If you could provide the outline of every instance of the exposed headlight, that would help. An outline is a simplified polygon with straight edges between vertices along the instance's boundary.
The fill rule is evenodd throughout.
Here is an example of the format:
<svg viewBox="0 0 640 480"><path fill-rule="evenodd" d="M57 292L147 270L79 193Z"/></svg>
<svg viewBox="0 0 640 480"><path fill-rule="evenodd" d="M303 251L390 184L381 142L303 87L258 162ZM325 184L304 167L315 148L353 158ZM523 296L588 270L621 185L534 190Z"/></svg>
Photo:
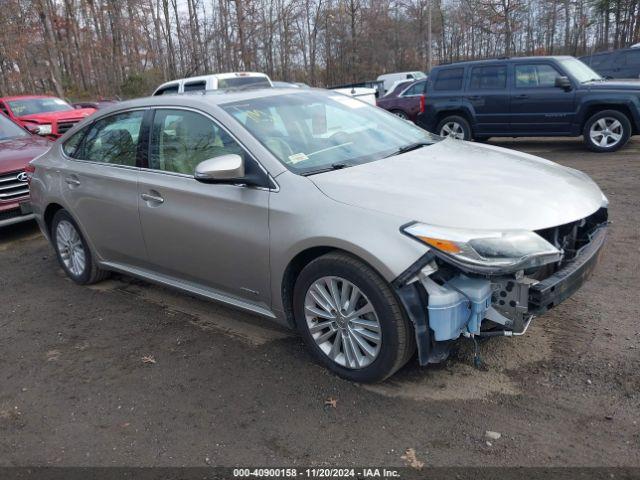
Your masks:
<svg viewBox="0 0 640 480"><path fill-rule="evenodd" d="M508 273L539 266L562 260L563 252L552 245L534 232L523 230L500 231L468 230L439 227L418 223L413 223L403 228L403 232L433 248L435 253L466 270L482 273Z"/></svg>
<svg viewBox="0 0 640 480"><path fill-rule="evenodd" d="M52 125L50 124L43 124L39 125L34 129L35 133L39 134L40 135L48 135L52 133Z"/></svg>

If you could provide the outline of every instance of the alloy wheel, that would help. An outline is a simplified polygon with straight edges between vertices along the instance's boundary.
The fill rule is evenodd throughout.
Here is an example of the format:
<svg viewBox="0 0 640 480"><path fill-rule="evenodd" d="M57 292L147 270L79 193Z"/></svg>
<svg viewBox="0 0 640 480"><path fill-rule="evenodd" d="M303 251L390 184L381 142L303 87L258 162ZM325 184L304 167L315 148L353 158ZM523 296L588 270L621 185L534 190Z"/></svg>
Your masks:
<svg viewBox="0 0 640 480"><path fill-rule="evenodd" d="M378 316L371 302L357 286L344 278L333 276L317 279L307 290L304 307L307 326L312 337L321 351L337 364L350 369L360 369L368 366L378 357L382 343L382 331Z"/></svg>
<svg viewBox="0 0 640 480"><path fill-rule="evenodd" d="M66 220L61 220L56 227L56 242L58 251L65 266L74 276L79 276L83 274L86 267L86 261L85 250L79 234L73 224Z"/></svg>
<svg viewBox="0 0 640 480"><path fill-rule="evenodd" d="M451 121L444 124L441 128L440 132L440 136L445 137L451 137L455 139L464 140L465 136L463 126L457 122Z"/></svg>
<svg viewBox="0 0 640 480"><path fill-rule="evenodd" d="M622 123L614 117L602 117L591 125L589 132L590 139L594 144L604 148L610 148L618 144L622 138L624 133Z"/></svg>

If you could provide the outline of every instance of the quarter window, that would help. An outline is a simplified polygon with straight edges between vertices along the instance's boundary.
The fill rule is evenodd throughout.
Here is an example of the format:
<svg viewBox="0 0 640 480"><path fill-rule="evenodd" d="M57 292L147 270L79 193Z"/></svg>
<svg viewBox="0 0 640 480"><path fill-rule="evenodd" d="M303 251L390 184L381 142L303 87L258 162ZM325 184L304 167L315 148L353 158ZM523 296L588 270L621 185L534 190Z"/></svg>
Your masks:
<svg viewBox="0 0 640 480"><path fill-rule="evenodd" d="M434 86L434 90L460 90L462 87L462 85L464 70L463 68L451 68L442 70L438 74Z"/></svg>
<svg viewBox="0 0 640 480"><path fill-rule="evenodd" d="M98 120L89 128L79 153L80 158L92 161L111 164L131 166L136 166L136 154L144 115L144 111L139 110L114 115ZM75 134L70 141L79 135ZM75 155L76 151L71 152Z"/></svg>
<svg viewBox="0 0 640 480"><path fill-rule="evenodd" d="M474 67L471 72L470 87L472 89L502 89L506 87L507 73L507 69L505 65L498 65L494 66Z"/></svg>
<svg viewBox="0 0 640 480"><path fill-rule="evenodd" d="M425 82L418 82L409 87L405 92L403 92L402 96L412 96L419 95L423 94Z"/></svg>
<svg viewBox="0 0 640 480"><path fill-rule="evenodd" d="M555 78L561 75L554 67L544 64L524 64L515 66L516 87L521 88L544 88L555 87Z"/></svg>
<svg viewBox="0 0 640 480"><path fill-rule="evenodd" d="M79 153L79 148L82 139L86 130L84 129L72 135L63 145L62 148L66 155L72 158L79 158L77 154Z"/></svg>
<svg viewBox="0 0 640 480"><path fill-rule="evenodd" d="M194 175L196 166L201 162L208 159L227 154L245 155L244 151L236 141L224 130L211 120L196 112L168 109L158 109L155 113L151 137L151 153L148 166L152 169L189 175Z"/></svg>

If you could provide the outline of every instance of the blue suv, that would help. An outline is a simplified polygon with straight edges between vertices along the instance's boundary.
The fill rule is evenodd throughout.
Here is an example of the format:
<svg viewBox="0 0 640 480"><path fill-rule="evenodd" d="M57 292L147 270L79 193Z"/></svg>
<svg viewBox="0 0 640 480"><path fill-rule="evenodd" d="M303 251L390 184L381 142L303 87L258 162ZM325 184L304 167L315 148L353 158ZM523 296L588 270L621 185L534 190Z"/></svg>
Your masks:
<svg viewBox="0 0 640 480"><path fill-rule="evenodd" d="M443 136L451 136L458 139L483 141L491 137L584 136L584 143L589 149L599 152L610 152L621 148L632 135L640 133L640 80L622 81L606 80L582 62L570 56L508 58L465 62L438 66L433 69L426 83L424 111L418 117L416 123L427 130Z"/></svg>

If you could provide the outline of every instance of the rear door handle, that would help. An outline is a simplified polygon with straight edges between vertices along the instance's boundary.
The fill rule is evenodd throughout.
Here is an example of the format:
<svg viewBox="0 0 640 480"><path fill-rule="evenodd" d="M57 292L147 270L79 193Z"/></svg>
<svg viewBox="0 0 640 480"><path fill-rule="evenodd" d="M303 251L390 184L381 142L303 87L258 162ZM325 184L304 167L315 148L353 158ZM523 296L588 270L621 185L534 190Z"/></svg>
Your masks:
<svg viewBox="0 0 640 480"><path fill-rule="evenodd" d="M150 204L162 204L164 201L164 199L158 192L152 191L149 193L144 193L139 196L144 200L144 201L149 203Z"/></svg>
<svg viewBox="0 0 640 480"><path fill-rule="evenodd" d="M529 98L529 95L525 94L520 94L515 96L516 99L525 99Z"/></svg>
<svg viewBox="0 0 640 480"><path fill-rule="evenodd" d="M66 183L71 186L79 186L81 182L80 181L75 175L74 176L66 177L65 180Z"/></svg>
<svg viewBox="0 0 640 480"><path fill-rule="evenodd" d="M469 100L476 101L481 99L481 97L479 96L469 96L467 97Z"/></svg>

